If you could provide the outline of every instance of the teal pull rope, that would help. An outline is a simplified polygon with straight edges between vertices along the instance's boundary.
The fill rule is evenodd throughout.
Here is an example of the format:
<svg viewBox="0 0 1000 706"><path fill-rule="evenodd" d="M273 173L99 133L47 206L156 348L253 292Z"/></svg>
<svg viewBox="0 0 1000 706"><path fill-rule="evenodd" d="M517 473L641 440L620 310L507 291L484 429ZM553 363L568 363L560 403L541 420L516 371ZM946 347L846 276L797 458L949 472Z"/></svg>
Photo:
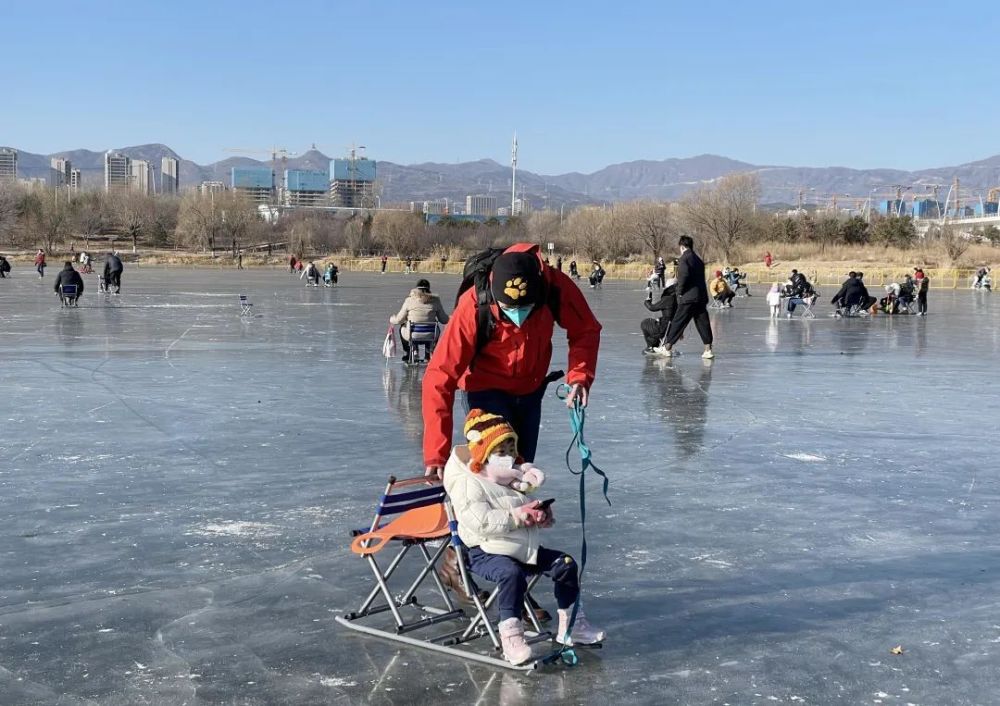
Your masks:
<svg viewBox="0 0 1000 706"><path fill-rule="evenodd" d="M608 495L609 479L604 471L593 463L591 450L585 442L584 431L586 416L585 408L575 399L574 404L570 411L570 425L573 436L565 454L567 469L574 475L579 476L579 499L581 526L581 545L578 581L578 595L574 604L566 634L561 637L568 642L579 611L582 593L582 581L587 561L586 518L586 472L589 468L603 478L602 491L605 502L611 505ZM575 650L571 645L563 645L542 660L548 664L560 659L566 666L574 666L580 662ZM580 454L581 466L579 471L573 469L570 458L574 445ZM566 399L571 389L570 385L562 384L556 389L557 397L562 400Z"/></svg>

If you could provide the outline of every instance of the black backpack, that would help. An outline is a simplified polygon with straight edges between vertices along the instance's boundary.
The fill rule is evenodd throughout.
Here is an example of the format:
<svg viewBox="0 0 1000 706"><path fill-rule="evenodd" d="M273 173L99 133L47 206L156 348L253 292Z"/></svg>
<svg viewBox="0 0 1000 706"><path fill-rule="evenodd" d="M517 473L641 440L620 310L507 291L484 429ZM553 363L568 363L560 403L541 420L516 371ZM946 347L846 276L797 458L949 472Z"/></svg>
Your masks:
<svg viewBox="0 0 1000 706"><path fill-rule="evenodd" d="M496 323L492 314L491 305L495 301L489 285L489 280L493 264L498 257L505 252L507 248L495 248L491 247L467 258L463 270L463 277L456 298L456 307L463 293L475 286L477 298L477 320L476 339L473 360L488 343L492 336ZM557 288L548 286L542 274L546 289L543 294L546 303L549 307L556 322L559 323L559 297Z"/></svg>

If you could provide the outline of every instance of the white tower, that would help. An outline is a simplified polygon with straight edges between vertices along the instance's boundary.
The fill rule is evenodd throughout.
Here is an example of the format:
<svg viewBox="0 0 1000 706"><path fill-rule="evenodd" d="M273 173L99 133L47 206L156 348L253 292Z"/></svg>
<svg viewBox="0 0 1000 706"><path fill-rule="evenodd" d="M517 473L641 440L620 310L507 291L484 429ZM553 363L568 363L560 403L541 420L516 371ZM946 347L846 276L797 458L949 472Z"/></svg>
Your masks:
<svg viewBox="0 0 1000 706"><path fill-rule="evenodd" d="M516 197L516 180L517 158L518 143L517 142L516 131L515 131L512 144L512 155L511 159L512 169L511 211L510 212L511 216L513 216L515 212L514 210Z"/></svg>

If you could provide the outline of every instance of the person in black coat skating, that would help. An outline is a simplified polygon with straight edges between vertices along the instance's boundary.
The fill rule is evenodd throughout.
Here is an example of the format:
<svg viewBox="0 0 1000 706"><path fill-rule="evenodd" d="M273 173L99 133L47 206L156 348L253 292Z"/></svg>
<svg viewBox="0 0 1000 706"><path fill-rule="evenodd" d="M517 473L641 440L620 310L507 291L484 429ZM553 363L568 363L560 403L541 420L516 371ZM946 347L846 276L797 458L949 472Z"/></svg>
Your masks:
<svg viewBox="0 0 1000 706"><path fill-rule="evenodd" d="M678 305L670 325L665 347L664 354L670 357L674 345L681 337L687 325L693 320L704 345L703 358L708 359L714 358L713 345L713 335L707 309L709 298L705 274L705 264L693 249L693 239L687 235L679 237L680 257L677 263L676 292Z"/></svg>

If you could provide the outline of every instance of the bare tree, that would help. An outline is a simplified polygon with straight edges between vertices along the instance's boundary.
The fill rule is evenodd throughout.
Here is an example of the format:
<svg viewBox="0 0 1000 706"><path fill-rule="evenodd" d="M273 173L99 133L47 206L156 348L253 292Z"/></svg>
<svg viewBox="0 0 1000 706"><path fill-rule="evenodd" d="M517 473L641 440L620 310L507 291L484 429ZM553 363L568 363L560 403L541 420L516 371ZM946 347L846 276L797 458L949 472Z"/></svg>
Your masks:
<svg viewBox="0 0 1000 706"><path fill-rule="evenodd" d="M116 196L113 202L113 215L115 223L124 235L131 240L133 253L137 251L138 238L146 231L152 219L151 199L143 194L126 192Z"/></svg>
<svg viewBox="0 0 1000 706"><path fill-rule="evenodd" d="M938 240L942 245L946 254L951 262L957 265L962 257L972 244L972 240L967 235L963 233L954 225L945 225L932 228L928 232L925 237L931 237Z"/></svg>
<svg viewBox="0 0 1000 706"><path fill-rule="evenodd" d="M730 175L722 178L716 185L701 188L682 202L683 215L687 223L695 232L718 250L726 261L730 260L740 242L748 237L753 230L754 214L760 190L756 175L747 173Z"/></svg>
<svg viewBox="0 0 1000 706"><path fill-rule="evenodd" d="M230 242L233 258L236 257L241 246L246 243L248 237L261 222L258 212L253 204L241 195L233 192L226 192L215 206L221 213L222 229Z"/></svg>
<svg viewBox="0 0 1000 706"><path fill-rule="evenodd" d="M394 253L399 256L419 255L425 243L423 218L420 214L397 211L381 211L375 215L372 225L372 235L376 243L386 250Z"/></svg>
<svg viewBox="0 0 1000 706"><path fill-rule="evenodd" d="M563 229L568 236L563 236L572 243L574 252L583 253L593 260L598 261L604 258L607 253L607 245L605 239L608 218L606 212L602 209L594 207L577 208L564 222Z"/></svg>
<svg viewBox="0 0 1000 706"><path fill-rule="evenodd" d="M670 204L661 202L642 201L625 204L623 216L628 228L633 230L637 239L654 260L665 253L672 244L670 240L675 239L675 230L671 216Z"/></svg>
<svg viewBox="0 0 1000 706"><path fill-rule="evenodd" d="M71 208L66 202L58 198L58 192L51 189L51 193L46 193L41 200L40 218L38 222L39 232L47 252L52 252L60 242L64 241L71 233Z"/></svg>
<svg viewBox="0 0 1000 706"><path fill-rule="evenodd" d="M214 194L203 195L193 191L184 195L180 204L176 232L180 241L184 244L214 251L216 243L220 238L223 226L220 209L216 209Z"/></svg>
<svg viewBox="0 0 1000 706"><path fill-rule="evenodd" d="M319 224L314 216L308 215L301 218L296 219L288 233L288 243L289 247L293 253L298 253L300 256L312 250L316 237L319 232Z"/></svg>
<svg viewBox="0 0 1000 706"><path fill-rule="evenodd" d="M6 183L0 183L0 243L13 244L13 234L16 223L17 225L18 207L18 199L17 195L12 187Z"/></svg>
<svg viewBox="0 0 1000 706"><path fill-rule="evenodd" d="M371 240L372 220L370 216L366 217L355 216L349 220L344 229L345 242L348 248L353 254L358 255L366 254L371 248Z"/></svg>
<svg viewBox="0 0 1000 706"><path fill-rule="evenodd" d="M101 233L108 224L109 219L105 195L101 192L88 192L75 200L74 227L84 237L86 246L89 247L90 240Z"/></svg>

